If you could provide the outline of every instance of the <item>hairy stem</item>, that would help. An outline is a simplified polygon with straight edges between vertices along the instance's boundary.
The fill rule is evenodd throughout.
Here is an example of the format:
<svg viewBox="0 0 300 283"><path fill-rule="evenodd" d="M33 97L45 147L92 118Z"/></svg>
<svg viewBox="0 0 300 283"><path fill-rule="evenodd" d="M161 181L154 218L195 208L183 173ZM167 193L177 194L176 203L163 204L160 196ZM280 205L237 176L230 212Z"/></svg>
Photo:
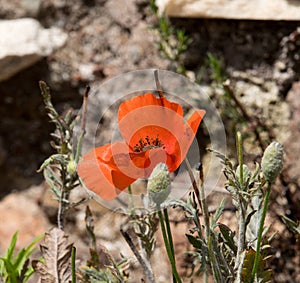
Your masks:
<svg viewBox="0 0 300 283"><path fill-rule="evenodd" d="M242 136L240 132L237 132L236 139L237 148L237 152L239 164L240 174L239 172L240 178L241 189L244 189L242 188L243 184L243 155L242 140Z"/></svg>
<svg viewBox="0 0 300 283"><path fill-rule="evenodd" d="M69 200L69 197L70 193L68 190L64 185L61 190L60 196L59 199L59 205L57 217L57 224L59 229L64 230L65 224L66 211L68 206L67 204ZM64 181L64 177L62 177L63 183Z"/></svg>
<svg viewBox="0 0 300 283"><path fill-rule="evenodd" d="M239 216L239 230L238 241L237 252L236 256L234 269L237 270L236 280L238 280L235 282L239 282L241 275L243 262L242 257L243 259L243 253L245 245L245 237L246 233L245 228L246 228L245 219L245 212L243 206L243 202L241 199L239 202L238 214L239 213L238 218Z"/></svg>
<svg viewBox="0 0 300 283"><path fill-rule="evenodd" d="M243 263L242 259L242 255L244 250L245 244L245 238L246 230L245 232L246 226L245 222L246 214L246 209L243 198L242 199L241 193L238 200L238 207L239 227L238 244L237 251L234 268L237 270L237 279L240 278L242 269L241 267ZM240 190L243 191L244 189L244 181L243 174L244 176L243 167L243 161L242 136L240 132L237 132L236 139L237 152L239 164L239 172L240 186Z"/></svg>
<svg viewBox="0 0 300 283"><path fill-rule="evenodd" d="M146 262L137 249L128 233L122 229L120 231L122 235L131 249L134 254L139 262L143 268L145 274L150 283L155 283L155 278L150 265L148 262Z"/></svg>

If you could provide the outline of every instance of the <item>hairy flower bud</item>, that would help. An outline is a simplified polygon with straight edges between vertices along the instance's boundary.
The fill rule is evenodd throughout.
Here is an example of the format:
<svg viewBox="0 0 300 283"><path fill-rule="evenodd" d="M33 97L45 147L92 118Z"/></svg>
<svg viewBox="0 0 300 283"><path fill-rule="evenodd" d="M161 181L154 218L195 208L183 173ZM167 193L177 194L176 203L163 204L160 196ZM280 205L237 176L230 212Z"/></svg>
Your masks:
<svg viewBox="0 0 300 283"><path fill-rule="evenodd" d="M277 142L272 142L266 149L264 152L261 165L262 165L262 171L265 178L268 182L273 183L274 183L282 168L283 164L283 148L281 144Z"/></svg>
<svg viewBox="0 0 300 283"><path fill-rule="evenodd" d="M169 171L167 165L163 163L160 163L156 165L156 166L153 170L148 180L147 189L150 198L155 204L159 205L166 200L170 192L170 178Z"/></svg>

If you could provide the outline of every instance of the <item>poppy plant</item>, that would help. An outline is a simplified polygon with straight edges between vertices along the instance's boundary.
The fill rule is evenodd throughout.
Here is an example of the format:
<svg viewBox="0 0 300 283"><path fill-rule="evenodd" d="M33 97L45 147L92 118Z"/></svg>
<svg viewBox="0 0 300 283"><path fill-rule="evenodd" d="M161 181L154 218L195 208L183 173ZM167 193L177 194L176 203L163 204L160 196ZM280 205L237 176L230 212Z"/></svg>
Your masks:
<svg viewBox="0 0 300 283"><path fill-rule="evenodd" d="M163 97L157 97L151 93L147 93L123 102L119 107L118 118L119 130L124 140L111 143L94 149L85 155L78 165L78 174L84 181L87 188L95 193L105 200L111 200L115 198L119 192L123 190L139 178L148 178L156 165L161 162L166 164L170 172L175 171L180 165L186 156L202 119L205 114L204 110L195 110L185 124L183 117L183 109L179 104L172 102Z"/></svg>

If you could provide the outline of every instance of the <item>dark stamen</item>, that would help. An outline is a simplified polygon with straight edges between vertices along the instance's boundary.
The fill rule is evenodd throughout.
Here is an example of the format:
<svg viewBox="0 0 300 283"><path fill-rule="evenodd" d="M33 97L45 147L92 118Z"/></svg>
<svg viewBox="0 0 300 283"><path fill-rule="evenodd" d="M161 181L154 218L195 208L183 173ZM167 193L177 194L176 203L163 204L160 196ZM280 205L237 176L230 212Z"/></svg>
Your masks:
<svg viewBox="0 0 300 283"><path fill-rule="evenodd" d="M144 139L142 138L141 137L137 144L133 147L134 152L142 152L150 149L162 147L165 148L163 143L158 137L158 136L155 138L151 138L150 140L149 136L146 136Z"/></svg>

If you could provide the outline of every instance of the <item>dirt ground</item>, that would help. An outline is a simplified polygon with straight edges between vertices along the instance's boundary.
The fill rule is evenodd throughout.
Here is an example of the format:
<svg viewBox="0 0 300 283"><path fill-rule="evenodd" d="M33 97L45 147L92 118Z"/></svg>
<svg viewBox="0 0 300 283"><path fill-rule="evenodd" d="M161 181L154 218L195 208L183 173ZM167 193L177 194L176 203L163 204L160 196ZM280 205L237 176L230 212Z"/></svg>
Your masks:
<svg viewBox="0 0 300 283"><path fill-rule="evenodd" d="M39 80L45 80L51 88L55 105L60 113L71 107L80 109L84 88L88 84L94 89L105 79L133 70L149 68L156 68L173 70L173 65L158 51L159 36L158 32L150 28L156 20L146 0L127 0L125 6L124 1L112 0L42 0L39 11L34 16L45 27L57 26L67 32L69 37L65 46L53 54L8 80L0 83L0 113L1 117L0 130L0 197L4 197L14 192L26 191L29 187L42 184L43 177L35 172L42 162L51 152L49 141L53 125L49 124L43 107L38 85ZM221 59L225 75L233 81L241 100L252 115L261 115L264 119L271 118L271 126L278 127L275 137L284 143L286 147L293 146L293 153L289 149L286 168L271 197L270 222L278 232L273 239L271 251L273 255L270 266L274 273L273 282L296 282L300 280L299 241L281 223L279 215L284 214L295 219L300 219L300 188L297 158L293 158L300 145L296 141L300 134L295 132L291 136L291 126L300 109L295 106L300 94L299 74L300 68L300 39L297 22L257 21L244 21L213 19L171 19L171 23L177 28L183 28L192 40L188 49L183 58L186 69L197 75L202 66L206 67L207 51ZM10 1L0 0L0 18L11 19L28 16L30 12L18 5L18 1ZM209 85L211 81L208 72L203 72L202 84ZM53 204L54 213L46 209L46 215L53 224L56 211ZM229 131L229 145L233 143L233 133ZM271 116L264 116L267 111ZM76 224L77 218L71 220Z"/></svg>

